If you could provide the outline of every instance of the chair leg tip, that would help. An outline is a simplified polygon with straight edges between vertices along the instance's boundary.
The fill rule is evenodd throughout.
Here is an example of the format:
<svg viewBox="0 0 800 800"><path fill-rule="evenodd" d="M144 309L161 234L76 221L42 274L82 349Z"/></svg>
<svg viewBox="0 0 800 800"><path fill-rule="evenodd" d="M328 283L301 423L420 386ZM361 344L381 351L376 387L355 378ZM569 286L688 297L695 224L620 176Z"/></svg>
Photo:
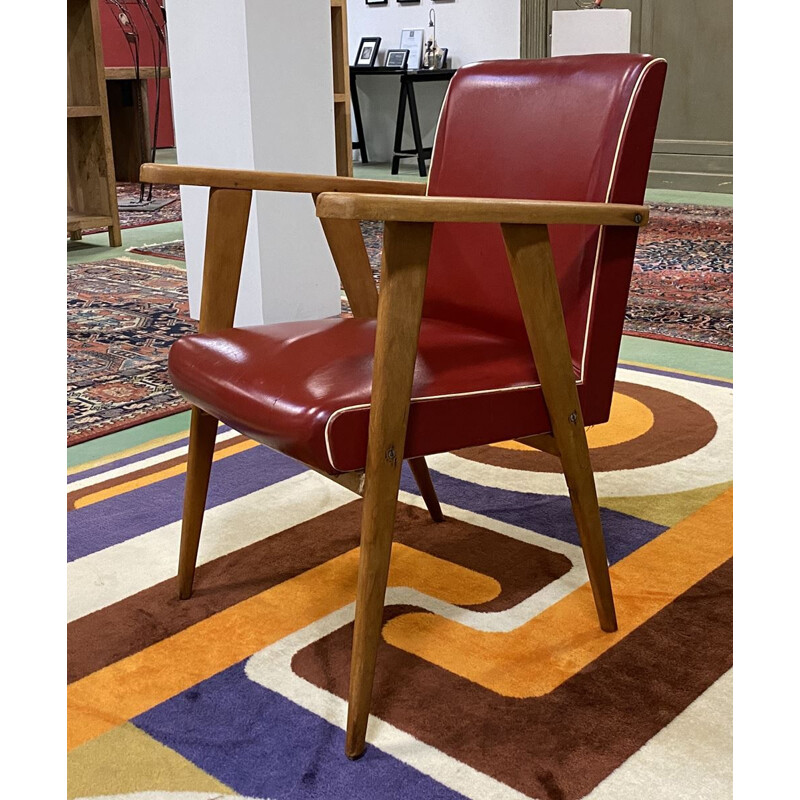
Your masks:
<svg viewBox="0 0 800 800"><path fill-rule="evenodd" d="M360 749L352 749L349 747L345 747L345 754L349 760L354 761L359 760L364 754L366 748L364 744Z"/></svg>

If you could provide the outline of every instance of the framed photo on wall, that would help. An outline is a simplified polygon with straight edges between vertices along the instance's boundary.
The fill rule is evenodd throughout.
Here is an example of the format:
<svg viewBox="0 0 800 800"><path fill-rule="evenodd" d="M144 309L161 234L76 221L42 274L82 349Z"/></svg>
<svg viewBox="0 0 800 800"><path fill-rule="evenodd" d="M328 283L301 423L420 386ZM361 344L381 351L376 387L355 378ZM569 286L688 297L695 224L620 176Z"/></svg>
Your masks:
<svg viewBox="0 0 800 800"><path fill-rule="evenodd" d="M365 37L362 38L358 49L354 66L363 67L374 67L381 39L381 37Z"/></svg>
<svg viewBox="0 0 800 800"><path fill-rule="evenodd" d="M384 5L388 4L388 0L366 0L366 4L369 5Z"/></svg>
<svg viewBox="0 0 800 800"><path fill-rule="evenodd" d="M388 50L387 52L384 66L389 67L399 68L403 69L407 67L409 51L405 49L398 49L394 50Z"/></svg>
<svg viewBox="0 0 800 800"><path fill-rule="evenodd" d="M407 64L409 69L413 69L417 70L421 67L425 36L424 29L403 29L401 33L400 49L405 49L409 51L409 55Z"/></svg>

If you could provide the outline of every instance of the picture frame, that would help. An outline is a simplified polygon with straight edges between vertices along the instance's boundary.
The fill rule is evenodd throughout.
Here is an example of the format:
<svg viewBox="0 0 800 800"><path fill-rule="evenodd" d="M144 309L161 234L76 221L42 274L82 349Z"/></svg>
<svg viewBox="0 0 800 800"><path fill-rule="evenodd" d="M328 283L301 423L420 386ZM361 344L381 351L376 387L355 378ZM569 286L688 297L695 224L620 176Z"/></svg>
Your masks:
<svg viewBox="0 0 800 800"><path fill-rule="evenodd" d="M384 66L404 69L407 68L409 53L408 49L395 49L387 51Z"/></svg>
<svg viewBox="0 0 800 800"><path fill-rule="evenodd" d="M367 5L386 5L388 4L388 0L365 0Z"/></svg>
<svg viewBox="0 0 800 800"><path fill-rule="evenodd" d="M419 4L421 0L398 0L396 1L400 4Z"/></svg>
<svg viewBox="0 0 800 800"><path fill-rule="evenodd" d="M442 69L447 69L448 48L441 48L440 61L440 65L436 68Z"/></svg>
<svg viewBox="0 0 800 800"><path fill-rule="evenodd" d="M423 49L425 44L425 32L423 28L417 29L402 29L399 49L407 49L409 52L409 57L407 63L408 69L418 70L421 66L422 62Z"/></svg>
<svg viewBox="0 0 800 800"><path fill-rule="evenodd" d="M360 42L355 61L354 66L359 67L374 67L376 61L381 40L381 37L363 37Z"/></svg>

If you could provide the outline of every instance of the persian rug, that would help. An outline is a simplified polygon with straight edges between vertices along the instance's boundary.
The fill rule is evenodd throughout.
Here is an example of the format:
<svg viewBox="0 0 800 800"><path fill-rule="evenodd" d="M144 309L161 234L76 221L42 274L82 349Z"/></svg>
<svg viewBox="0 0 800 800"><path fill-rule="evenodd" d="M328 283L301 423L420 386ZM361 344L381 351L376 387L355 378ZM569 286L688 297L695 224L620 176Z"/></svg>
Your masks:
<svg viewBox="0 0 800 800"><path fill-rule="evenodd" d="M629 335L679 342L732 351L733 336L733 209L707 206L652 204L649 224L639 234L633 276L628 302L624 332Z"/></svg>
<svg viewBox="0 0 800 800"><path fill-rule="evenodd" d="M185 262L185 248L183 239L168 242L149 244L138 247L128 248L127 252L149 256L155 256L161 258Z"/></svg>
<svg viewBox="0 0 800 800"><path fill-rule="evenodd" d="M733 325L732 318L732 209L706 206L652 204L650 224L640 232L624 330L625 334L727 350L732 350ZM382 243L382 224L364 221L362 227L374 277L378 281ZM164 244L142 246L133 252L180 260L185 258L183 242L177 241ZM346 298L342 293L342 311L347 314L350 310Z"/></svg>
<svg viewBox="0 0 800 800"><path fill-rule="evenodd" d="M564 482L553 457L512 442L430 457L429 463L446 519L433 524L408 473L403 477L366 754L350 762L343 751L361 500L326 478L223 427L218 434L193 599L176 600L175 576L187 443L184 434L72 468L68 486L68 798L269 798L273 800L456 800L579 800L729 800L731 787L732 545L732 388L725 381L640 368L620 368L610 422L589 432L620 624L617 634L600 632Z"/></svg>
<svg viewBox="0 0 800 800"><path fill-rule="evenodd" d="M189 318L185 269L127 259L111 259L97 262L68 265L67 358L68 386L67 428L69 445L186 409L186 404L172 388L166 373L168 347L179 337L195 330L195 323Z"/></svg>
<svg viewBox="0 0 800 800"><path fill-rule="evenodd" d="M650 222L639 234L624 328L624 334L732 351L733 328L732 313L732 249L732 209L706 206L652 204ZM379 277L382 240L382 222L361 222L375 281ZM351 312L346 298L342 292L342 311Z"/></svg>
<svg viewBox="0 0 800 800"><path fill-rule="evenodd" d="M179 187L171 185L153 185L152 200L169 200L159 209L143 211L120 209L119 213L121 228L125 229L159 224L167 222L180 221L182 217L182 212ZM118 204L139 202L140 183L117 183L116 188ZM83 234L105 232L106 228L86 229ZM148 194L146 186L145 199L146 204Z"/></svg>

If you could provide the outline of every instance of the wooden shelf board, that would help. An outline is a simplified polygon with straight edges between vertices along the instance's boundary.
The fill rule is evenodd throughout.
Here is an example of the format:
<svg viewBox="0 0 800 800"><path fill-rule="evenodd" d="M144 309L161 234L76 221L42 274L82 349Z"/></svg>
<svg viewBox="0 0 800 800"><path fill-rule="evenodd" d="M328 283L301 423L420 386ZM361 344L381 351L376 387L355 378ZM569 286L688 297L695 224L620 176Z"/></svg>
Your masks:
<svg viewBox="0 0 800 800"><path fill-rule="evenodd" d="M106 80L136 80L136 72L135 67L105 67L104 72L104 76ZM154 79L157 77L157 71L155 67L140 67L139 76L139 80ZM171 77L170 67L166 66L162 66L161 71L161 79L167 79Z"/></svg>
<svg viewBox="0 0 800 800"><path fill-rule="evenodd" d="M103 215L83 213L67 208L67 230L81 230L98 227L110 227L114 221L110 215Z"/></svg>
<svg viewBox="0 0 800 800"><path fill-rule="evenodd" d="M102 111L100 105L74 105L72 106L67 106L67 118L92 117L102 117Z"/></svg>
<svg viewBox="0 0 800 800"><path fill-rule="evenodd" d="M347 95L344 93L334 93L334 103L347 103Z"/></svg>

